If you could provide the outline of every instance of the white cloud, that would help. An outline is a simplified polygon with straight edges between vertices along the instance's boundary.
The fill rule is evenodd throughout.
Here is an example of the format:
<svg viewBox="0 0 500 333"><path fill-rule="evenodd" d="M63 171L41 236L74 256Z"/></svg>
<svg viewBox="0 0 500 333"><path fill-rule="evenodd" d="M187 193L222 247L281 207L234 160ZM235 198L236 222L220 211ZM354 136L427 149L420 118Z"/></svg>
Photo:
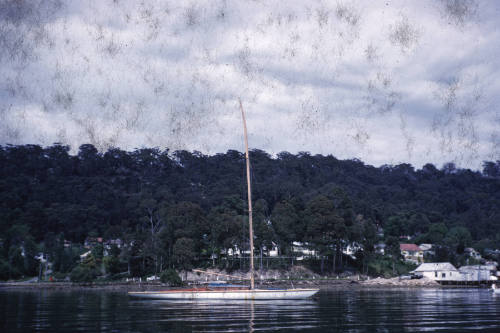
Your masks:
<svg viewBox="0 0 500 333"><path fill-rule="evenodd" d="M500 117L498 113L499 24L494 13L500 9L495 2L455 1L348 2L212 1L150 1L141 3L130 1L55 2L36 0L28 2L8 1L2 4L0 19L0 76L0 143L68 143L76 150L78 145L89 142L102 149L112 146L128 149L145 146L195 150L210 153L242 148L241 129L237 98L241 97L247 112L251 146L275 153L282 151L332 154L340 158L359 158L374 165L409 162L417 166L430 162L439 165L448 161L475 168L485 159L499 159Z"/></svg>

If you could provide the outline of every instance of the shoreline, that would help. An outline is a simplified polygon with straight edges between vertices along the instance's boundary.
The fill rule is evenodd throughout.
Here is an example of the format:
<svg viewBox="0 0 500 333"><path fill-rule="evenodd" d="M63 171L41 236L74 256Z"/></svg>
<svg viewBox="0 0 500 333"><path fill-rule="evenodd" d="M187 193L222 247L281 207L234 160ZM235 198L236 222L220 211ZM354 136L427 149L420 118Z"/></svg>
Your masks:
<svg viewBox="0 0 500 333"><path fill-rule="evenodd" d="M381 289L475 289L485 288L488 286L456 285L442 285L434 281L425 281L421 283L416 283L417 280L401 280L395 281L392 279L376 279L359 281L348 279L330 279L316 280L265 281L257 284L257 287L291 288L306 287L314 287L323 290L356 289L360 290ZM61 282L42 282L38 283L20 282L2 282L0 285L0 291L5 290L17 290L30 291L41 290L64 291L90 291L94 290L123 292L132 291L154 291L159 290L178 289L170 286L157 282L147 282L143 283L133 282L119 282L85 283Z"/></svg>

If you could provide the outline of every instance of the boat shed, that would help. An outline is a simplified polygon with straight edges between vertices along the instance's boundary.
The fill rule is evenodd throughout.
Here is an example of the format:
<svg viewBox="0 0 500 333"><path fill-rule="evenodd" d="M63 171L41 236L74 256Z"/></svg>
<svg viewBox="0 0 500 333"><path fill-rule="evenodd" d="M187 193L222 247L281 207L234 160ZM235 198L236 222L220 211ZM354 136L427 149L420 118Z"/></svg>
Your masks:
<svg viewBox="0 0 500 333"><path fill-rule="evenodd" d="M484 282L488 281L497 280L496 271L496 266L490 265L469 265L467 266L463 266L459 268L459 270L462 276L462 281L479 282Z"/></svg>
<svg viewBox="0 0 500 333"><path fill-rule="evenodd" d="M450 263L446 262L447 263L423 263L413 271L411 273L425 277L438 282L445 281L461 281L461 275L459 271Z"/></svg>

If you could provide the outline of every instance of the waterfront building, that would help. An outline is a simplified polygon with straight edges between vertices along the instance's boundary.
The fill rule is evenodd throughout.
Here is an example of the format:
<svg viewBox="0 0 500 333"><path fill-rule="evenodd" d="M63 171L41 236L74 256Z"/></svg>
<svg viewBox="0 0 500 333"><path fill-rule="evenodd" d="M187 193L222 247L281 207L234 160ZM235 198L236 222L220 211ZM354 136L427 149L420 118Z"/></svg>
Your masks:
<svg viewBox="0 0 500 333"><path fill-rule="evenodd" d="M459 268L461 275L462 281L473 282L485 282L489 281L498 280L497 273L497 269L496 265L466 265L468 266L463 266Z"/></svg>
<svg viewBox="0 0 500 333"><path fill-rule="evenodd" d="M426 277L432 280L440 282L441 281L461 281L461 275L459 271L450 263L446 262L447 263L422 263L418 268L411 272L412 273L419 276Z"/></svg>

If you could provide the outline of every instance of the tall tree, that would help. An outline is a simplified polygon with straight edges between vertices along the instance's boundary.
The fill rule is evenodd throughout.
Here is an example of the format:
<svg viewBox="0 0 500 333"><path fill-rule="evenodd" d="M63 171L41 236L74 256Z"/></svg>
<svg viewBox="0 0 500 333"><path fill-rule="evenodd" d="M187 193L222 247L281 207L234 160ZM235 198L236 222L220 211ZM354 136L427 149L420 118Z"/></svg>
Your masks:
<svg viewBox="0 0 500 333"><path fill-rule="evenodd" d="M332 266L334 273L336 270L336 264L337 252L340 248L339 243L346 233L346 227L343 218L337 214L333 201L324 195L318 195L308 202L304 213L304 217L307 223L307 234L311 244L316 248L321 259L321 271L323 274L324 268L324 259L328 254L332 255Z"/></svg>

